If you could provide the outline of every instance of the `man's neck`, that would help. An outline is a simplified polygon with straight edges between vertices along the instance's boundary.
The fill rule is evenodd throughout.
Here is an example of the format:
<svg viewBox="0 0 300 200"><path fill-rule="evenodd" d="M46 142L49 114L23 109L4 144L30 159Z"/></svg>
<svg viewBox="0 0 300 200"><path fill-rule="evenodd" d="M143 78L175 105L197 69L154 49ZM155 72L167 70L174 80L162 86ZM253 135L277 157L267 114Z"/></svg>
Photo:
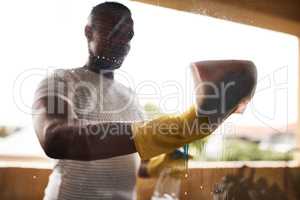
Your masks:
<svg viewBox="0 0 300 200"><path fill-rule="evenodd" d="M95 57L90 56L88 60L88 61L84 67L85 68L90 71L94 72L95 73L101 74L107 78L112 79L114 79L114 68L117 66L112 66L108 63L102 62L97 62L97 60L95 60ZM117 67L118 69L118 66Z"/></svg>

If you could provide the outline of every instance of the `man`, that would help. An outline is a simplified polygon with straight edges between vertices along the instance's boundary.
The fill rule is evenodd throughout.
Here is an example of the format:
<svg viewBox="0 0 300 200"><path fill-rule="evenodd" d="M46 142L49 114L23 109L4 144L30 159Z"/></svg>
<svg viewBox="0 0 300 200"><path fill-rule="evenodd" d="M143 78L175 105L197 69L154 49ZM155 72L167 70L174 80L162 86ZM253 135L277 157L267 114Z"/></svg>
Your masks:
<svg viewBox="0 0 300 200"><path fill-rule="evenodd" d="M55 166L49 180L44 199L119 199L133 199L133 193L137 165L136 154L130 154L136 151L130 135L126 134L112 135L108 137L97 135L98 122L111 121L142 121L142 112L138 109L133 92L114 80L113 70L120 67L130 48L130 41L134 35L131 14L128 8L118 3L108 2L98 5L92 9L85 31L89 49L89 58L87 63L84 67L70 70L57 70L53 75L42 81L37 91L33 107L39 114L34 115L34 126L42 147L48 156L59 160ZM131 126L126 124L115 128L115 129L124 129L124 134ZM107 130L104 124L103 130ZM121 155L126 156L115 157Z"/></svg>
<svg viewBox="0 0 300 200"><path fill-rule="evenodd" d="M137 164L136 159L136 151L144 161L161 154L170 152L183 145L204 137L214 130L206 127L202 129L199 125L209 125L209 119L204 116L198 117L194 106L189 110L181 115L173 116L164 116L148 122L135 122L142 121L142 115L135 100L134 93L124 86L114 80L114 75L113 71L121 66L130 48L130 41L134 35L132 18L129 9L122 4L111 2L107 2L98 5L92 9L88 24L85 29L85 34L88 42L89 52L89 58L87 64L83 67L70 70L58 70L42 82L37 90L33 107L36 113L33 117L35 130L41 145L47 155L58 160L50 177L48 186L45 193L45 199L115 199L119 200L128 199L134 199L134 188ZM226 111L226 116L235 111L243 99L236 99L234 107ZM195 124L196 128L189 129ZM248 89L253 91L254 86ZM219 124L226 118L224 116Z"/></svg>

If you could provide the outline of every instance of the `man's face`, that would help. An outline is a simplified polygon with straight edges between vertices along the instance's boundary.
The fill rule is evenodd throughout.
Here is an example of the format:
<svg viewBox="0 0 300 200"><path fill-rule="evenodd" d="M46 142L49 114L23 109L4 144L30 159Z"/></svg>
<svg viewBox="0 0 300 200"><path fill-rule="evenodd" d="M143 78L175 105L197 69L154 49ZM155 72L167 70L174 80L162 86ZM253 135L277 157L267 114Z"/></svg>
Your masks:
<svg viewBox="0 0 300 200"><path fill-rule="evenodd" d="M90 32L88 37L89 47L90 54L94 56L102 56L102 57L114 60L124 58L127 54L130 48L130 41L133 36L133 21L127 18L115 19L107 17L101 20L94 20L88 24L86 29Z"/></svg>

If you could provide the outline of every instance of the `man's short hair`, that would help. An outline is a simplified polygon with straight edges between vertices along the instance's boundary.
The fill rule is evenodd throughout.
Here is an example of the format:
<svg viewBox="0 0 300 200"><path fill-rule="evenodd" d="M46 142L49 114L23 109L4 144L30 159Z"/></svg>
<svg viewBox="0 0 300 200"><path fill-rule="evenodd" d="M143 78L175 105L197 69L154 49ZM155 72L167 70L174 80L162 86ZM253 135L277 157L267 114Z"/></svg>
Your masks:
<svg viewBox="0 0 300 200"><path fill-rule="evenodd" d="M131 10L130 12L129 8L122 4L117 2L106 2L102 3L97 5L98 6L93 7L92 12L91 10L91 15L95 15L94 16L98 15L102 13L115 12L121 14L126 14L131 15Z"/></svg>
<svg viewBox="0 0 300 200"><path fill-rule="evenodd" d="M92 27L97 28L101 31L105 31L105 30L110 32L112 31L116 33L116 34L120 33L123 34L128 33L127 37L129 42L132 38L134 34L133 27L133 21L131 16L131 12L128 7L120 3L114 2L105 2L100 4L99 4L93 8L90 14Z"/></svg>

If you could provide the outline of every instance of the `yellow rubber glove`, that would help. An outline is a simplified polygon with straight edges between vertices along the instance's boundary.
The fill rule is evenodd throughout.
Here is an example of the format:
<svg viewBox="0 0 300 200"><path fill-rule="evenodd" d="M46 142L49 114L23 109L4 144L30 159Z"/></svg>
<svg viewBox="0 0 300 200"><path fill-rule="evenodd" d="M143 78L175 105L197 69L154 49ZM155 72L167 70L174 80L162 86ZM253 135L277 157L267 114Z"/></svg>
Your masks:
<svg viewBox="0 0 300 200"><path fill-rule="evenodd" d="M187 161L184 154L177 150L171 153L165 154L164 154L157 156L153 158L148 162L146 167L148 175L152 178L155 177L159 177L160 173L165 169L169 169L170 171L170 175L174 177L181 178L183 177L186 171L186 163ZM193 158L190 155L189 158Z"/></svg>
<svg viewBox="0 0 300 200"><path fill-rule="evenodd" d="M132 126L133 137L137 151L139 154L142 160L148 160L153 157L157 156L164 153L169 153L180 147L181 147L185 144L191 143L192 141L200 139L210 134L213 130L209 126L209 121L207 117L203 117L199 118L196 115L196 110L194 106L186 112L180 115L173 115L175 116L166 115L150 121L141 123L134 123Z"/></svg>

